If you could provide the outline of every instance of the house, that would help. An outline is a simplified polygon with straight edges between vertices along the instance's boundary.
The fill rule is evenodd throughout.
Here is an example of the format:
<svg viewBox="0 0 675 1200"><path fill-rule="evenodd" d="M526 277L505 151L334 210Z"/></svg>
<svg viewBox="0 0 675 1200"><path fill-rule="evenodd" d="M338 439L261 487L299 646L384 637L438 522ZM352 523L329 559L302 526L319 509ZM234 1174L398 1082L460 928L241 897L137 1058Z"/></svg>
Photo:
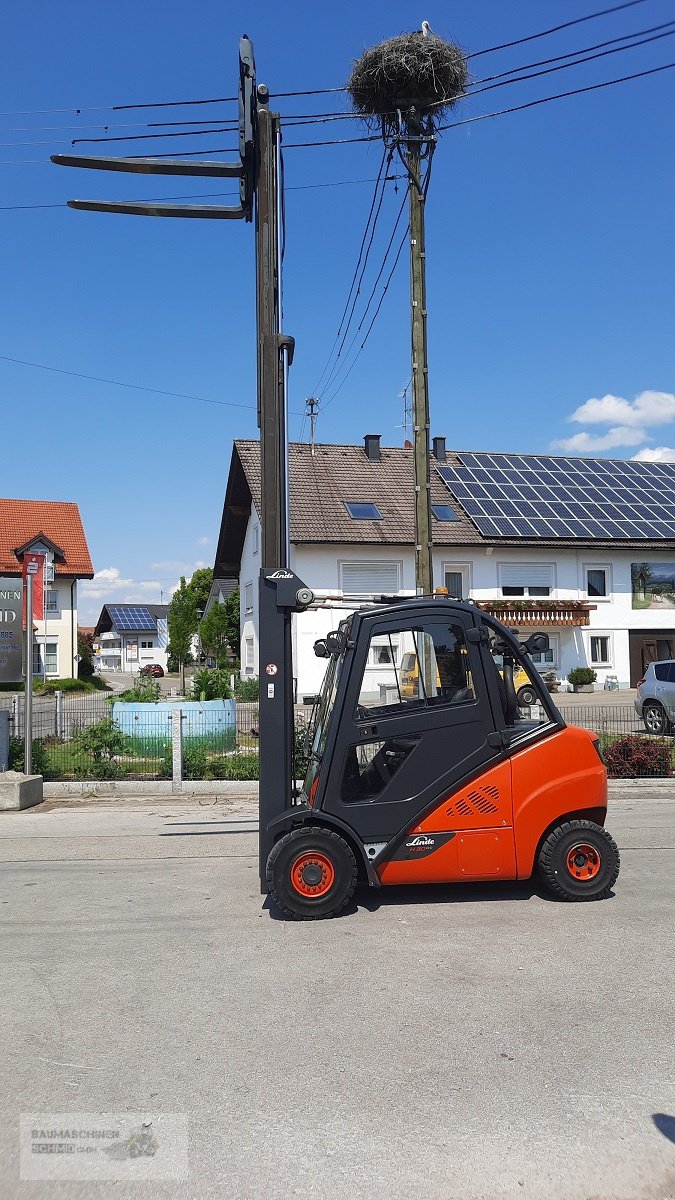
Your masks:
<svg viewBox="0 0 675 1200"><path fill-rule="evenodd" d="M36 630L33 649L33 674L50 678L73 678L77 676L77 587L79 579L92 579L94 572L78 506L71 502L12 499L0 499L0 578L21 580L24 555L28 553L45 555L44 619L34 621Z"/></svg>
<svg viewBox="0 0 675 1200"><path fill-rule="evenodd" d="M116 672L137 673L145 664L159 664L166 672L167 666L168 626L168 605L154 604L120 604L114 603L103 606L94 630L93 644L96 667L103 672Z"/></svg>
<svg viewBox="0 0 675 1200"><path fill-rule="evenodd" d="M650 660L675 656L675 464L548 456L449 452L443 438L433 439L431 486L434 587L445 586L451 596L473 600L524 635L542 631L549 635L550 650L534 656L540 671L552 670L561 679L575 666L590 666L597 672L598 688L615 676L622 687L635 686ZM362 445L289 446L291 567L316 594L316 603L294 619L293 642L298 695L316 693L326 665L313 654L313 641L325 635L357 603L384 594L414 595L413 450L382 447L378 435L367 435ZM243 440L234 442L214 571L220 579L239 580L241 592L241 670L244 677L258 674L257 582L260 568L260 443ZM373 648L373 683L386 681L387 653Z"/></svg>

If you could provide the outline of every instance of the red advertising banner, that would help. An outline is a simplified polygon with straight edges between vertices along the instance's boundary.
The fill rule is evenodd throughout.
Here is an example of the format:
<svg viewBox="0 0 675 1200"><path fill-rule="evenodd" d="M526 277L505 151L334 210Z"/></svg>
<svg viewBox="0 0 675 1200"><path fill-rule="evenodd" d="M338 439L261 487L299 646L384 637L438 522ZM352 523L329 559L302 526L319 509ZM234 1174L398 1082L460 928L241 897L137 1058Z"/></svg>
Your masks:
<svg viewBox="0 0 675 1200"><path fill-rule="evenodd" d="M44 621L44 597L45 555L30 553L25 553L23 560L22 568L23 590L23 629L26 630L26 619L27 575L32 576L33 608L33 621Z"/></svg>

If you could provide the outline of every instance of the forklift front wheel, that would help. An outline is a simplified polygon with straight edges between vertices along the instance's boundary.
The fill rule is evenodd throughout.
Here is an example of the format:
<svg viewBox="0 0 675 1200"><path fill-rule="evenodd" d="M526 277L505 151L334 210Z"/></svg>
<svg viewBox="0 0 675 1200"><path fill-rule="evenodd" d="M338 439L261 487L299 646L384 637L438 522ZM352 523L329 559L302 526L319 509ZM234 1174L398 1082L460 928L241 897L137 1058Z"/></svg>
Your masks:
<svg viewBox="0 0 675 1200"><path fill-rule="evenodd" d="M618 876L620 867L619 851L612 837L604 828L588 820L578 819L562 823L551 831L541 847L538 859L539 872L547 886L558 897L567 901L589 901L607 898Z"/></svg>
<svg viewBox="0 0 675 1200"><path fill-rule="evenodd" d="M269 855L266 871L268 888L275 901L286 915L298 921L333 917L347 905L353 894L357 880L357 864L350 846L335 832L318 827L294 829L276 842Z"/></svg>

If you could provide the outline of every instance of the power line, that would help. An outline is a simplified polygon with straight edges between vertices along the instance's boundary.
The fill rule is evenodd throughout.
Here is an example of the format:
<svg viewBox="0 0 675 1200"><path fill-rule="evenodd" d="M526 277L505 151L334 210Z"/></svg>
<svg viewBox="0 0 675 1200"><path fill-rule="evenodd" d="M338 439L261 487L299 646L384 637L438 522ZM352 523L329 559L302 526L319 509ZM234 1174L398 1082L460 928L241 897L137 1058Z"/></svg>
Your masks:
<svg viewBox="0 0 675 1200"><path fill-rule="evenodd" d="M618 42L626 41L670 27L675 23L671 20L662 24L646 28L624 35L543 60L533 62L473 81L468 87L475 87L482 84L505 78L511 75L535 68L545 66L610 46L614 45Z"/></svg>
<svg viewBox="0 0 675 1200"><path fill-rule="evenodd" d="M577 58L573 61L564 63L519 75L514 78L503 79L499 82L495 82L466 93L467 96L472 97L484 92L500 88L511 84L525 81L567 69L576 67L581 64L633 49L637 47L675 35L675 30L671 29L642 39L625 46L617 46Z"/></svg>
<svg viewBox="0 0 675 1200"><path fill-rule="evenodd" d="M163 389L146 387L141 385L104 378L69 370L58 368L44 364L27 361L5 355L0 355L0 360L24 366L96 382L169 397L192 400L219 406L234 407L251 410L256 406L216 400L196 395L177 393Z"/></svg>
<svg viewBox="0 0 675 1200"><path fill-rule="evenodd" d="M521 111L557 100L601 89L628 81L656 74L675 67L675 61L664 65L610 80L542 98L519 105L490 113L483 114L436 127L441 131L466 125L480 121Z"/></svg>
<svg viewBox="0 0 675 1200"><path fill-rule="evenodd" d="M381 278L385 269L389 256L403 213L408 198L405 192L378 272L372 287L358 325L350 342L343 362L339 365L339 360L349 329L349 324L345 330L338 354L324 386L324 391L328 390L335 381L345 366L353 347L364 324L377 290Z"/></svg>
<svg viewBox="0 0 675 1200"><path fill-rule="evenodd" d="M326 401L323 406L324 410L337 396L344 386L367 343L378 316L399 262L402 251L408 237L409 228L406 228L398 249L392 268L386 282L379 302L362 343L349 369L336 389Z"/></svg>
<svg viewBox="0 0 675 1200"><path fill-rule="evenodd" d="M322 382L334 353L342 328L356 281L358 271L362 258L374 210L376 205L380 183L385 166L387 152L385 147L382 156L364 232L362 237L357 260L354 270L348 294L341 317L336 336L318 382L312 389L312 394L316 394ZM382 190L384 193L384 184Z"/></svg>
<svg viewBox="0 0 675 1200"><path fill-rule="evenodd" d="M624 0L623 3L601 10L597 11L530 35L505 43L496 45L483 50L474 52L466 56L468 60L487 54L520 45L586 22L645 2L645 0Z"/></svg>

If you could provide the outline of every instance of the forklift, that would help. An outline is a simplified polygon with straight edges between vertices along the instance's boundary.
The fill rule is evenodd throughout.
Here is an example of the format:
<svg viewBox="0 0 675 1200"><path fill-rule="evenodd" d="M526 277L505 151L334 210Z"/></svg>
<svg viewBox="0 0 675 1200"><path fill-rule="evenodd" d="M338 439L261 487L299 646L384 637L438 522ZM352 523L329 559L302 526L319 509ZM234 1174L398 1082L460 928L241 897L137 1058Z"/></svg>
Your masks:
<svg viewBox="0 0 675 1200"><path fill-rule="evenodd" d="M534 634L521 644L515 634L473 603L450 599L442 588L436 595L386 599L357 609L313 649L327 664L323 685L313 707L305 745L309 761L306 776L297 795L292 780L283 792L284 771L292 759L293 738L283 720L276 722L277 746L261 741L260 844L260 886L289 918L302 920L337 916L349 903L358 883L378 888L391 885L525 880L537 873L552 895L563 901L594 901L608 897L619 873L619 850L604 826L607 809L607 777L596 734L566 724L528 654L548 649L548 635ZM261 572L261 648L270 649L275 628L281 655L292 612L304 611L314 595L290 569ZM371 646L389 645L389 680L374 693L370 679ZM261 687L261 727L277 701L277 678L280 664L272 660L263 667L268 685ZM531 680L537 703L527 709L519 705L513 678L522 669ZM418 683L413 692L403 686L400 664L414 656Z"/></svg>

